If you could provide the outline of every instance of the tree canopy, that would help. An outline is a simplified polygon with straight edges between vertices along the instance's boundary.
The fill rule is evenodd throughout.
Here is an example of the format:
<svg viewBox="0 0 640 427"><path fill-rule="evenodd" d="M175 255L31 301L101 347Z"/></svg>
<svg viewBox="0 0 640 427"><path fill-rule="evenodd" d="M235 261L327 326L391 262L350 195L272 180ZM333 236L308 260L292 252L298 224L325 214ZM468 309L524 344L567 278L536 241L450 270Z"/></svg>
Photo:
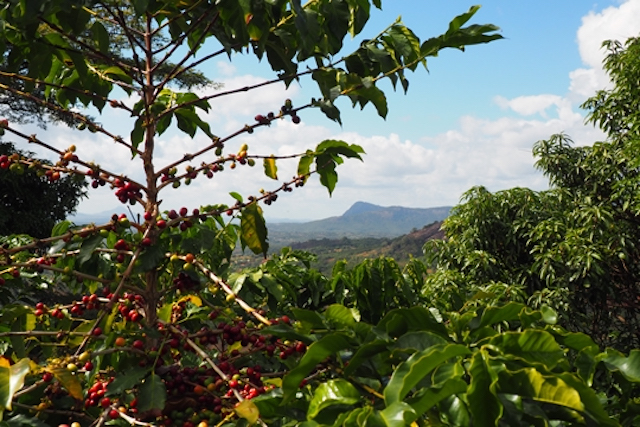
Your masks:
<svg viewBox="0 0 640 427"><path fill-rule="evenodd" d="M567 135L555 135L536 144L533 151L537 159L537 167L549 178L551 190L537 192L520 188L492 193L481 187L470 190L445 224L448 241L431 244L428 251L439 272L428 280L435 286L443 286L443 278L448 277L461 289L456 301L458 306L465 303L476 286L496 282L514 286L519 300L528 300L536 305L549 304L563 313L561 323L570 329L588 333L601 345L627 350L640 347L640 248L639 161L638 150L636 82L640 81L639 39L632 38L623 46L617 42L606 42L609 52L604 64L614 84L613 89L600 91L582 105L589 111L588 120L607 132L607 139L588 146L575 146Z"/></svg>
<svg viewBox="0 0 640 427"><path fill-rule="evenodd" d="M86 183L77 177L68 176L53 182L40 171L13 163L13 170L9 170L11 163L8 156L15 156L33 158L33 154L17 150L13 144L0 142L0 186L2 190L0 194L0 235L23 234L39 238L50 237L52 227L58 222L66 219L68 215L74 212L81 198L85 196ZM49 163L43 160L38 160L43 163Z"/></svg>

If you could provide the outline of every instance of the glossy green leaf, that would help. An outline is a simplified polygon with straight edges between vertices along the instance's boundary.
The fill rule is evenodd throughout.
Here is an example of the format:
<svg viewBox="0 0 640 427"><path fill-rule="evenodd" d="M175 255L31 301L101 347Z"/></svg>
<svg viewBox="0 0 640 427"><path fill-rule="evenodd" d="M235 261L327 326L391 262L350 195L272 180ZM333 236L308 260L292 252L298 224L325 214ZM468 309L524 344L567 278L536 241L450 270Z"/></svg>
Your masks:
<svg viewBox="0 0 640 427"><path fill-rule="evenodd" d="M404 402L395 402L378 412L380 416L384 421L385 427L402 427L410 425L416 420L419 414L417 414L412 406Z"/></svg>
<svg viewBox="0 0 640 427"><path fill-rule="evenodd" d="M389 311L380 321L376 326L377 330L384 332L392 336L399 336L410 331L429 331L448 339L449 335L443 324L437 321L433 314L429 309L422 307L414 307L406 309L404 308Z"/></svg>
<svg viewBox="0 0 640 427"><path fill-rule="evenodd" d="M296 320L301 321L299 322L307 323L310 329L322 329L327 327L324 320L324 317L317 312L312 310L308 310L297 308L292 308L292 312Z"/></svg>
<svg viewBox="0 0 640 427"><path fill-rule="evenodd" d="M92 236L83 240L77 259L78 264L81 265L88 261L92 256L97 248L100 247L104 239L98 233Z"/></svg>
<svg viewBox="0 0 640 427"><path fill-rule="evenodd" d="M446 345L437 345L422 351L414 353L409 359L399 365L394 372L384 391L384 400L387 405L404 400L408 393L427 375L439 365L452 358L465 355L470 354L470 350L465 346L457 344L450 344Z"/></svg>
<svg viewBox="0 0 640 427"><path fill-rule="evenodd" d="M542 374L534 368L525 368L515 372L504 370L498 374L498 378L497 388L499 392L518 395L543 402L553 403L559 405L568 407L577 411L584 411L585 407L581 400L580 395L576 390L555 376Z"/></svg>
<svg viewBox="0 0 640 427"><path fill-rule="evenodd" d="M265 175L270 178L276 180L278 179L277 174L277 167L275 157L271 156L271 157L264 158L263 162Z"/></svg>
<svg viewBox="0 0 640 427"><path fill-rule="evenodd" d="M150 369L139 367L132 367L125 370L121 375L116 375L114 381L108 384L106 396L116 396L140 384L145 377L150 373Z"/></svg>
<svg viewBox="0 0 640 427"><path fill-rule="evenodd" d="M598 360L602 360L609 371L619 371L628 381L637 383L640 382L640 350L638 349L631 350L628 356L625 356L621 353L612 349L608 349L602 354L597 357Z"/></svg>
<svg viewBox="0 0 640 427"><path fill-rule="evenodd" d="M93 38L98 46L98 50L103 53L107 53L109 50L109 34L102 23L96 20L91 27L91 31Z"/></svg>
<svg viewBox="0 0 640 427"><path fill-rule="evenodd" d="M507 332L491 338L488 343L500 349L503 353L522 358L533 363L541 363L548 369L552 369L564 359L564 352L551 334L545 331L529 329L523 332Z"/></svg>
<svg viewBox="0 0 640 427"><path fill-rule="evenodd" d="M510 302L502 306L494 307L487 307L481 315L479 327L489 326L497 323L518 320L520 312L525 308L524 304L515 302Z"/></svg>
<svg viewBox="0 0 640 427"><path fill-rule="evenodd" d="M557 373L557 377L570 387L571 387L580 395L580 399L585 409L585 413L600 425L605 426L619 426L618 422L614 419L604 410L602 402L594 390L590 388L576 376L569 372Z"/></svg>
<svg viewBox="0 0 640 427"><path fill-rule="evenodd" d="M437 387L431 387L420 391L419 397L410 400L409 403L418 416L424 414L444 399L451 396L467 392L467 382L459 378L451 378Z"/></svg>
<svg viewBox="0 0 640 427"><path fill-rule="evenodd" d="M352 311L346 307L340 304L333 304L327 308L324 313L324 316L326 320L336 325L343 327L351 327L357 322Z"/></svg>
<svg viewBox="0 0 640 427"><path fill-rule="evenodd" d="M241 219L241 237L243 244L250 248L254 254L262 254L266 257L269 248L266 224L263 215L261 207L256 203L251 203L242 210Z"/></svg>
<svg viewBox="0 0 640 427"><path fill-rule="evenodd" d="M66 220L58 223L53 227L51 236L54 237L62 235L67 232L72 223L70 221Z"/></svg>
<svg viewBox="0 0 640 427"><path fill-rule="evenodd" d="M478 5L470 7L469 11L463 14L457 16L450 22L448 30L449 34L453 33L459 30L465 23L469 21L473 16L480 8Z"/></svg>
<svg viewBox="0 0 640 427"><path fill-rule="evenodd" d="M144 412L155 410L161 410L164 408L167 395L165 385L161 378L153 372L149 377L145 379L141 386L139 387L138 406L139 411Z"/></svg>
<svg viewBox="0 0 640 427"><path fill-rule="evenodd" d="M474 426L489 427L495 427L502 416L504 408L498 398L496 390L497 374L493 369L488 362L488 355L482 350L477 352L472 356L469 368L470 380L467 392L467 398L469 403L469 407L473 420Z"/></svg>
<svg viewBox="0 0 640 427"><path fill-rule="evenodd" d="M338 405L352 406L359 402L361 398L361 394L352 384L345 380L341 379L330 380L317 386L310 402L307 414L307 419L314 419L322 410L331 406Z"/></svg>
<svg viewBox="0 0 640 427"><path fill-rule="evenodd" d="M297 366L284 376L282 387L284 392L283 403L286 403L295 397L295 393L303 379L322 361L340 351L351 347L348 336L342 333L331 333L326 335L319 340L310 345Z"/></svg>
<svg viewBox="0 0 640 427"><path fill-rule="evenodd" d="M428 349L430 347L437 345L442 345L447 344L447 341L441 336L428 331L411 331L399 337L393 346L395 349L411 349L415 351L420 351Z"/></svg>
<svg viewBox="0 0 640 427"><path fill-rule="evenodd" d="M543 305L540 309L541 314L542 312L542 317L545 322L546 323L552 325L556 324L558 319L557 312L552 308L547 305Z"/></svg>
<svg viewBox="0 0 640 427"><path fill-rule="evenodd" d="M385 351L387 351L392 343L390 340L379 340L370 341L363 345L359 346L356 352L349 361L349 365L345 369L345 375L353 375L360 366L368 361L373 357Z"/></svg>
<svg viewBox="0 0 640 427"><path fill-rule="evenodd" d="M30 359L21 359L13 365L9 365L8 360L9 359L3 358L0 361L0 420L5 409L11 410L13 397L17 391L22 388L26 376L30 371Z"/></svg>

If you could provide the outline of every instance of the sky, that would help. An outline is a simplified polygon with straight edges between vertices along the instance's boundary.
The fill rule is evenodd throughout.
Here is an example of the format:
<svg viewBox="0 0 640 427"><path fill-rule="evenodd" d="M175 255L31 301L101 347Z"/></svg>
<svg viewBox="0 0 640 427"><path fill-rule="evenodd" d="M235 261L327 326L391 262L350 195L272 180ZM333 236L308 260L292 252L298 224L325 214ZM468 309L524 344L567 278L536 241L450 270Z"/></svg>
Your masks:
<svg viewBox="0 0 640 427"><path fill-rule="evenodd" d="M535 142L561 132L568 134L578 146L604 139L603 133L584 122L584 112L578 107L588 97L609 84L601 65L605 53L600 46L605 39L623 39L640 34L640 0L590 2L583 0L486 0L471 22L497 24L504 39L458 51L446 51L428 61L428 72L422 68L409 75L409 93L395 92L387 82L380 85L387 95L390 113L384 121L371 106L353 109L347 99L340 103L343 126L330 121L317 109L301 111L302 122L296 126L286 119L233 140L228 146L233 150L245 143L249 145L249 154L292 154L314 147L324 139L339 139L362 146L366 152L363 162L350 159L338 167L339 181L331 198L315 177L303 188L280 196L276 203L264 207L267 220L312 220L341 215L357 200L381 205L423 208L456 205L465 191L480 184L493 192L520 186L544 191L548 182L535 168L531 151ZM313 81L304 79L288 88L276 84L232 97L222 97L205 117L215 134L226 135L251 122L255 115L278 110L285 97L293 100L294 105L301 105L319 95ZM345 45L345 55L355 48L360 39L373 37L398 17L423 40L445 32L451 19L476 3L463 0L440 2L425 0L383 0L383 11L373 10L370 22L361 36ZM280 184L265 177L260 167L240 167L211 179L196 179L192 185L160 194L165 209L234 202L227 193L234 190L247 197L261 189L276 189ZM133 177L140 177L141 163L124 150L94 134L52 126L46 131L34 131L60 149L74 142L82 159L92 159L110 170L120 170ZM274 78L267 62L239 56L216 58L202 70L227 90ZM161 165L207 144L207 138L200 133L193 139L171 131L159 137L156 165ZM108 188L101 188L80 204L78 212L88 214L106 211L126 211ZM129 135L131 119L118 111L108 113L99 120L116 134ZM290 178L295 174L296 162L278 162L280 178Z"/></svg>

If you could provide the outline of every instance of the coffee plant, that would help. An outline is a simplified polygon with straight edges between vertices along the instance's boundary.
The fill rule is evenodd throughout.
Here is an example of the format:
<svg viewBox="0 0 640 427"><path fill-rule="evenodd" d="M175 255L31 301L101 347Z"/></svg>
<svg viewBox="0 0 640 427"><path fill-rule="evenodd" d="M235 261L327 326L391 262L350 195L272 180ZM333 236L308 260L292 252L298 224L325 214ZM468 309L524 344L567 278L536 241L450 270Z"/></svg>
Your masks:
<svg viewBox="0 0 640 427"><path fill-rule="evenodd" d="M329 397L330 378L341 364L323 343L322 333L298 331L295 306L284 303L286 282L253 271L252 281L265 287L248 301L239 295L243 283L230 279L230 258L237 243L256 253L268 253L268 238L261 205L271 205L283 194L302 186L315 174L331 194L337 182L336 166L350 158L361 159L363 148L338 140L319 141L315 148L281 157L256 153L243 141L281 119L298 124L309 109L318 108L331 120L342 121L335 100L345 96L361 108L371 103L382 118L387 114L387 101L377 82L387 79L407 92L407 74L443 50L488 42L501 38L494 25L466 25L479 8L475 7L452 20L445 34L422 41L398 20L349 54L341 53L344 37L362 33L372 6L381 8L380 0L311 1L303 5L298 0L242 1L189 0L185 1L3 0L0 4L0 46L3 52L0 88L5 96L18 99L85 132L97 134L109 150L123 149L142 165L140 174L127 175L104 164L82 157L83 146L56 146L43 134L28 134L20 124L0 119L0 133L50 152L55 161L46 164L18 153L0 156L0 168L15 172L30 168L53 185L66 177L80 177L94 188L109 186L122 204L139 206L145 213L139 218L121 211L105 224L76 225L66 220L54 226L50 238L13 235L3 238L0 253L0 292L45 288L48 298L31 306L4 300L0 314L0 414L3 426L42 425L141 425L190 426L294 423L304 420L311 383ZM241 90L246 92L267 85L285 85L308 79L318 85L318 96L299 106L287 99L273 100L273 111L258 111L236 130L224 135L201 118L202 114L220 107L240 90L219 89L206 96L184 89L186 77L195 74L202 63L233 54L247 54L268 61L276 77ZM261 162L266 176L277 182L271 190L252 195L233 192L231 204L221 194L192 206L160 206L162 193L233 170L253 166ZM201 131L208 143L167 164L158 164L158 138L174 126L192 138ZM87 113L107 109L122 110L131 117L130 128L109 129ZM289 180L278 180L277 161L297 158L297 174ZM303 394L292 404L293 381ZM268 410L281 401L284 415Z"/></svg>

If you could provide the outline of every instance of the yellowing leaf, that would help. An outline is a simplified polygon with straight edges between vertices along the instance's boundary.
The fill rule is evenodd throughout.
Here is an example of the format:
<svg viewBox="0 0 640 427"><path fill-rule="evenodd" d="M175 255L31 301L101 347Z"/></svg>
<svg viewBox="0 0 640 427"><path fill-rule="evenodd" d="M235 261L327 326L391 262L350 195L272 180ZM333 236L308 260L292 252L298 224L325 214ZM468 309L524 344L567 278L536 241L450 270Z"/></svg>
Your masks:
<svg viewBox="0 0 640 427"><path fill-rule="evenodd" d="M264 159L264 167L265 175L270 178L277 180L277 168L275 159L273 156Z"/></svg>
<svg viewBox="0 0 640 427"><path fill-rule="evenodd" d="M79 400L83 399L82 387L76 376L72 372L65 368L56 368L51 370L51 372L54 376L60 383L69 393L74 398Z"/></svg>
<svg viewBox="0 0 640 427"><path fill-rule="evenodd" d="M180 298L178 302L185 302L189 301L190 302L198 307L202 307L203 303L200 297L196 295L187 295L181 298Z"/></svg>
<svg viewBox="0 0 640 427"><path fill-rule="evenodd" d="M259 411L256 405L252 401L248 400L244 400L236 406L235 411L237 415L245 419L252 425L258 421L259 417Z"/></svg>
<svg viewBox="0 0 640 427"><path fill-rule="evenodd" d="M13 365L9 366L9 361L5 358L0 358L0 420L5 409L11 410L11 403L15 393L23 387L25 376L30 372L30 361L26 358L22 359Z"/></svg>

